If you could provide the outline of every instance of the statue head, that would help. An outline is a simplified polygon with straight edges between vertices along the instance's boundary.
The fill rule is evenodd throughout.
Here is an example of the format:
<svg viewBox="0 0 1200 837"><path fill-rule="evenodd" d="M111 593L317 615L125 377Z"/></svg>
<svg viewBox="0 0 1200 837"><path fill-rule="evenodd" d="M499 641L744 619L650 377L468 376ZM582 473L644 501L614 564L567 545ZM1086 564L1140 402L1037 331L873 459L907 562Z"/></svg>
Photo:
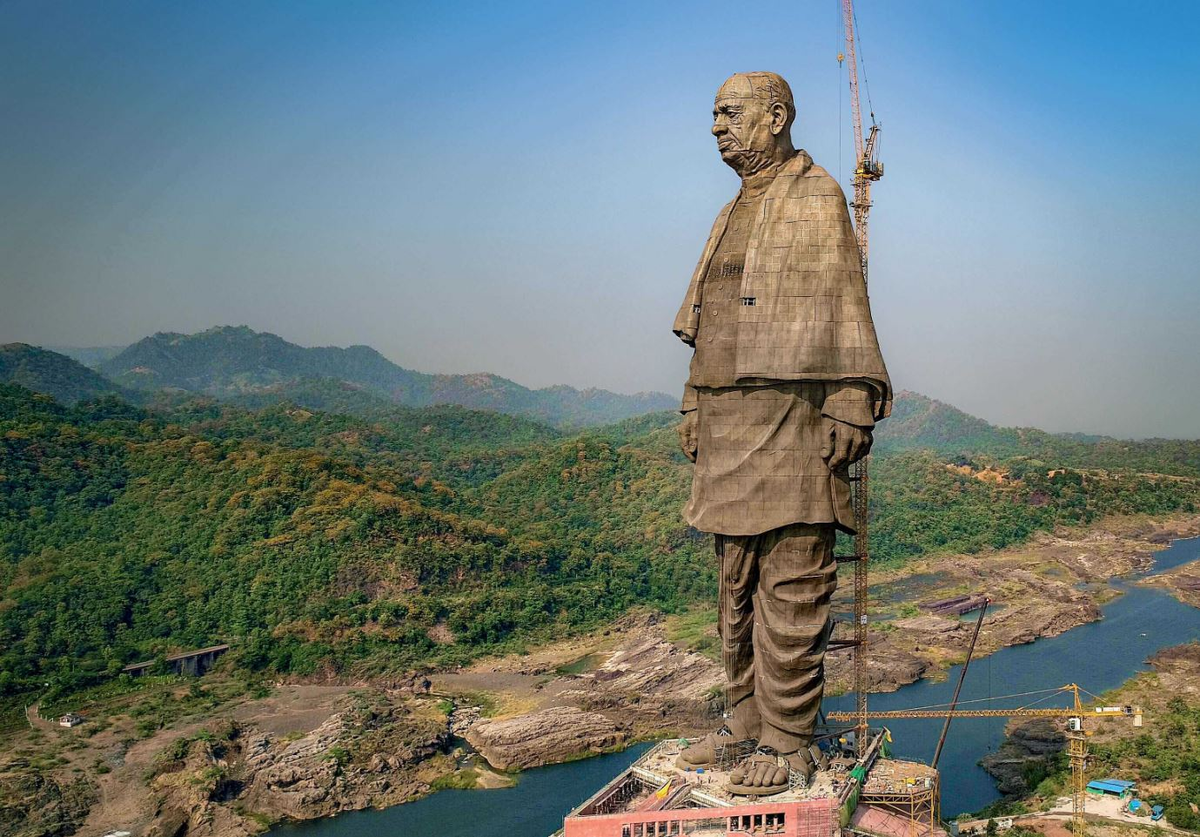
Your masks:
<svg viewBox="0 0 1200 837"><path fill-rule="evenodd" d="M788 159L794 152L789 131L796 115L792 92L786 80L770 71L733 74L720 88L715 98L713 131L722 159L743 178Z"/></svg>

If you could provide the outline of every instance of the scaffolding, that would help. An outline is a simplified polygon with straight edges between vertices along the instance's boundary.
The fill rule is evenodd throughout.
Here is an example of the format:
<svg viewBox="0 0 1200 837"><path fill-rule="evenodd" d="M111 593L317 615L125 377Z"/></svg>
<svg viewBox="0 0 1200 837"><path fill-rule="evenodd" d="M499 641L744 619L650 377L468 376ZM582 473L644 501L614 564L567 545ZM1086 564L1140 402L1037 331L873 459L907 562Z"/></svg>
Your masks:
<svg viewBox="0 0 1200 837"><path fill-rule="evenodd" d="M929 837L940 830L940 778L938 772L916 762L887 762L879 765L864 787L859 801L861 813L856 824L852 821L850 830L861 833L891 837Z"/></svg>

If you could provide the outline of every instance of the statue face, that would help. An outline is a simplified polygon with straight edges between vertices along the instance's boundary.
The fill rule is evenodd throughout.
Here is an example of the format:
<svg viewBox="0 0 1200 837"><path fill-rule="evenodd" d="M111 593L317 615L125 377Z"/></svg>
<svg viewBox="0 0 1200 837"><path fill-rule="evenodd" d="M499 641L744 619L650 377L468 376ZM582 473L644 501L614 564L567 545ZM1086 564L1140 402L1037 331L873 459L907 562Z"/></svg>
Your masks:
<svg viewBox="0 0 1200 837"><path fill-rule="evenodd" d="M723 161L743 176L762 168L768 160L776 139L786 121L786 111L780 106L771 107L765 99L756 95L748 78L736 74L723 84L717 94L713 111L714 123L712 129Z"/></svg>

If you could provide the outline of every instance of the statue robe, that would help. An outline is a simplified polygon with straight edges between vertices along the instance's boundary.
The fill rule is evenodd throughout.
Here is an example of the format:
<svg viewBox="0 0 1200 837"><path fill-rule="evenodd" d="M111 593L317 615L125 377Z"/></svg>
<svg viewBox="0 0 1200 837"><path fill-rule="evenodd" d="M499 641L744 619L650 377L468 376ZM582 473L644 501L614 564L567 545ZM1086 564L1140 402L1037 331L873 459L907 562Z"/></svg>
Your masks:
<svg viewBox="0 0 1200 837"><path fill-rule="evenodd" d="M694 363L682 410L699 409L698 458L686 518L699 529L729 535L753 535L793 523L836 523L849 532L854 530L846 468L832 474L819 454L825 437L824 419L831 418L868 429L890 411L891 387L874 332L856 241L844 196L836 181L801 151L780 168L753 212L741 275L739 304L730 306L722 293L722 316L737 319L721 326L736 333L732 374L724 369L718 381L698 374ZM738 197L719 213L673 328L682 341L695 346L703 318L712 329L712 317L702 317L706 281L713 258L721 247Z"/></svg>

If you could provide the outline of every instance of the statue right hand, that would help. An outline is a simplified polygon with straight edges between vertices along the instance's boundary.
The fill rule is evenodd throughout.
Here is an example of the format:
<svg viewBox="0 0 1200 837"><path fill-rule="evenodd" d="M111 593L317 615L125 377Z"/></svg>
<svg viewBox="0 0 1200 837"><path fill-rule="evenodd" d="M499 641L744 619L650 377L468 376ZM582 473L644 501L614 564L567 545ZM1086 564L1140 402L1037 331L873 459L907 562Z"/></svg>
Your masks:
<svg viewBox="0 0 1200 837"><path fill-rule="evenodd" d="M678 427L677 431L680 437L681 447L684 454L690 461L695 462L697 457L698 441L698 411L693 410L684 414L683 420Z"/></svg>

